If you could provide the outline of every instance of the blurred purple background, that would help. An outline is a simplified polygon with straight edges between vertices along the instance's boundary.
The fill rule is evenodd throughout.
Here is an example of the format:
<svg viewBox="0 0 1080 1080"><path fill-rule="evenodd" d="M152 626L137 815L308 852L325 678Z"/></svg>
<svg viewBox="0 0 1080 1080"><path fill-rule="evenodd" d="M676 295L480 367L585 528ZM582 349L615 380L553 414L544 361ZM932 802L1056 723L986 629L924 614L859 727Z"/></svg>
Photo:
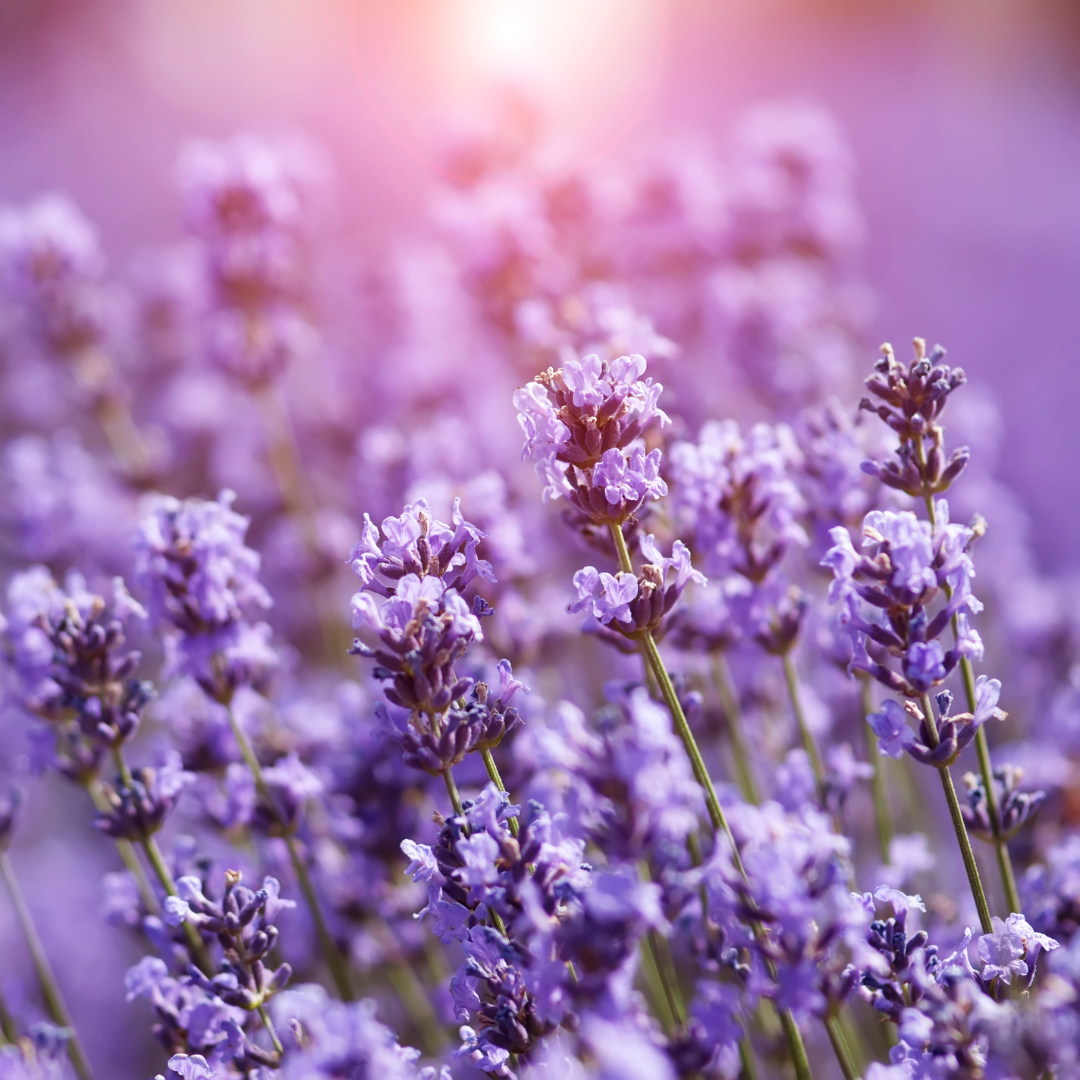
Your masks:
<svg viewBox="0 0 1080 1080"><path fill-rule="evenodd" d="M902 343L916 333L949 346L951 360L991 386L1002 404L1006 434L998 473L1020 493L1036 524L1035 548L1049 570L1071 570L1079 560L1070 535L1080 494L1080 474L1065 465L1080 446L1073 415L1080 404L1074 325L1080 274L1080 119L1075 72L1080 21L1069 17L1069 5L1032 2L904 4L753 2L633 2L622 6L630 21L622 36L589 29L570 57L549 51L550 63L566 65L568 94L552 111L555 125L583 111L618 70L632 75L598 104L580 133L583 153L594 153L631 123L622 141L685 127L723 139L733 115L761 97L812 97L834 110L853 145L860 168L859 194L870 227L863 271L876 293L873 336ZM120 265L137 250L180 233L179 213L172 178L178 144L189 134L221 136L246 127L301 127L325 143L340 171L342 208L362 248L418 215L431 178L423 160L430 133L445 113L447 87L478 63L476 55L448 56L462 41L441 37L435 17L468 20L484 5L402 0L392 5L336 0L6 0L0 13L0 122L4 147L0 200L22 200L48 187L68 190L101 227L108 251Z"/></svg>

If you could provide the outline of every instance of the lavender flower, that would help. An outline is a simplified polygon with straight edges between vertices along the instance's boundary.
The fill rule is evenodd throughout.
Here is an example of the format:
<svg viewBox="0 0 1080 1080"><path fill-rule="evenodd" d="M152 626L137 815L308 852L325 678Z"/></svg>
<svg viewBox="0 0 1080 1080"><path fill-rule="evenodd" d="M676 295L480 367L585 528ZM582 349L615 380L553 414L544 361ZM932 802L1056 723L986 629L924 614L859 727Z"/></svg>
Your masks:
<svg viewBox="0 0 1080 1080"><path fill-rule="evenodd" d="M945 491L966 467L971 453L966 447L956 450L948 460L944 459L943 430L937 420L951 393L967 381L963 369L952 369L942 363L946 351L938 345L927 356L923 339L915 339L915 356L906 369L896 359L891 346L882 345L882 357L875 365L875 374L866 380L866 387L880 403L875 405L869 397L862 400L861 407L879 415L901 438L895 458L882 464L868 460L862 467L887 485L915 496L931 497ZM920 459L924 437L931 443L924 459Z"/></svg>
<svg viewBox="0 0 1080 1080"><path fill-rule="evenodd" d="M7 210L0 219L0 260L8 288L30 317L33 331L51 352L72 359L100 343L107 329L107 309L99 283L106 264L93 226L66 195L48 194L17 210Z"/></svg>
<svg viewBox="0 0 1080 1080"><path fill-rule="evenodd" d="M698 443L678 442L671 449L671 475L674 487L673 511L680 528L703 558L706 572L717 576L737 573L756 583L762 583L780 562L791 545L805 545L808 539L800 521L806 505L794 481L794 471L802 459L790 427L756 424L744 439L736 421L710 421L702 427Z"/></svg>
<svg viewBox="0 0 1080 1080"><path fill-rule="evenodd" d="M666 425L670 420L657 404L662 387L643 377L647 363L641 355L625 356L609 362L594 354L579 360L568 360L562 368L541 373L534 383L515 392L514 402L526 439L523 457L532 458L544 487L544 500L568 496L580 512L591 520L622 522L640 510L646 498L657 498L666 493L666 486L659 477L659 453L646 454L642 448L631 445L655 421Z"/></svg>
<svg viewBox="0 0 1080 1080"><path fill-rule="evenodd" d="M390 596L405 575L440 578L446 588L455 588L459 594L478 576L490 582L495 580L491 564L476 555L477 544L487 535L463 519L460 509L461 498L455 498L451 526L432 518L424 499L405 507L400 517L388 517L382 522L381 534L366 513L364 517L363 539L354 546L349 558L349 565L361 581L364 590L383 596Z"/></svg>
<svg viewBox="0 0 1080 1080"><path fill-rule="evenodd" d="M993 776L1001 835L1008 839L1014 836L1030 817L1036 813L1046 798L1045 791L1021 792L1019 787L1024 771L1010 764L994 768ZM962 808L965 823L970 833L992 843L994 837L986 789L981 777L969 772L964 774L963 779L967 789L968 805Z"/></svg>
<svg viewBox="0 0 1080 1080"><path fill-rule="evenodd" d="M137 547L139 577L149 593L152 624L172 626L172 671L193 676L213 699L226 702L239 685L264 686L278 661L269 644L270 630L264 623L248 623L248 611L270 607L270 598L258 579L260 556L243 542L250 520L232 511L235 494L224 490L214 502L198 499L178 500L168 496L152 495L140 525Z"/></svg>
<svg viewBox="0 0 1080 1080"><path fill-rule="evenodd" d="M49 762L71 778L82 779L94 773L102 754L129 741L139 725L144 707L154 694L151 684L132 677L142 654L125 649L124 627L133 619L146 619L145 611L131 598L121 578L114 578L112 603L90 591L80 574L70 573L62 589L44 567L35 567L12 578L8 591L8 614L2 632L12 678L9 693L23 709L48 722L50 731L42 734L42 740L52 744L47 753Z"/></svg>
<svg viewBox="0 0 1080 1080"><path fill-rule="evenodd" d="M242 875L235 871L226 871L224 893L219 903L205 896L206 883L195 876L183 876L177 883L178 895L167 897L164 913L165 922L174 927L186 921L204 933L216 935L222 946L223 955L218 972L211 977L192 964L187 973L192 983L225 1004L250 1012L263 1005L287 985L291 977L291 965L283 963L272 969L267 966L268 956L278 937L275 921L281 910L296 906L294 902L280 899L280 886L276 879L267 876L258 892L241 886ZM253 1064L277 1065L277 1056L245 1039L234 1051L234 1057Z"/></svg>
<svg viewBox="0 0 1080 1080"><path fill-rule="evenodd" d="M707 585L705 576L692 567L689 551L681 541L675 540L670 558L663 556L653 536L649 535L640 539L639 546L646 563L637 573L620 572L613 576L588 565L573 576L578 598L567 607L569 612L586 611L603 626L610 626L626 637L633 637L647 631L662 632L663 623L690 581L701 586ZM668 580L673 571L674 579Z"/></svg>
<svg viewBox="0 0 1080 1080"><path fill-rule="evenodd" d="M310 353L315 333L297 304L305 292L306 239L312 203L327 170L315 148L296 139L276 142L243 135L225 143L193 142L185 149L179 170L190 226L202 244L210 296L215 307L207 326L208 350L212 359L246 386L257 387L277 377L293 359Z"/></svg>
<svg viewBox="0 0 1080 1080"><path fill-rule="evenodd" d="M100 811L94 825L115 839L144 840L160 829L182 790L195 782L195 776L182 768L178 754L173 752L161 768L144 767L133 770L130 779L118 779L114 785L102 784L102 795L109 808Z"/></svg>
<svg viewBox="0 0 1080 1080"><path fill-rule="evenodd" d="M451 1080L448 1067L417 1067L418 1051L399 1046L393 1032L376 1019L376 1003L370 999L348 1004L330 1000L323 989L315 985L305 985L283 994L274 1003L273 1012L279 1024L290 1023L297 1036L297 1048L287 1054L279 1074L285 1080L305 1080L310 1077L352 1076L357 1080Z"/></svg>
<svg viewBox="0 0 1080 1080"><path fill-rule="evenodd" d="M1059 948L1059 943L1046 935L1037 933L1019 913L1013 913L1006 921L994 916L993 923L993 932L980 937L977 948L979 958L983 965L979 975L984 984L988 985L999 979L1006 984L1011 983L1013 976L1021 977L1030 975L1028 982L1029 987L1034 977L1037 958L1041 951Z"/></svg>
<svg viewBox="0 0 1080 1080"><path fill-rule="evenodd" d="M936 527L908 512L872 511L863 522L863 546L869 554L857 553L846 528L838 527L830 531L834 544L821 562L834 573L829 599L842 604L840 619L854 646L853 667L866 671L891 689L916 698L942 682L963 655L981 655L981 640L969 627L948 652L937 640L954 618L981 611L982 605L970 590L975 570L966 548L974 534L972 529L949 523L948 505L941 499L936 504ZM900 660L900 673L887 666L889 658Z"/></svg>
<svg viewBox="0 0 1080 1080"><path fill-rule="evenodd" d="M828 1015L852 995L862 972L882 967L865 940L869 919L862 903L847 890L849 841L832 833L821 813L806 803L797 814L787 814L778 803L767 803L759 808L743 804L731 809L730 819L745 871L745 878L735 869L729 852L721 847L702 871L712 919L729 934L733 945L748 948L755 961L763 964L766 957L776 967L777 980L764 991L798 1014ZM764 940L754 938L745 922L750 910L769 930Z"/></svg>

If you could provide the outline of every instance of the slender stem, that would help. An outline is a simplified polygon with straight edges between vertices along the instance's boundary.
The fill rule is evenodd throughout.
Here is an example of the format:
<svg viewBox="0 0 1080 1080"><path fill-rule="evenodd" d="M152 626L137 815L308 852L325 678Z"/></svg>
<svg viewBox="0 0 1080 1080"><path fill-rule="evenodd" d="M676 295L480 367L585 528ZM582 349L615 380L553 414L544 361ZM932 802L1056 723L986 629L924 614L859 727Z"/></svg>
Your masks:
<svg viewBox="0 0 1080 1080"><path fill-rule="evenodd" d="M178 896L178 891L174 878L154 837L150 835L141 841L144 852L161 885L169 896ZM213 966L209 953L198 929L187 921L182 923L195 964L208 976L213 976Z"/></svg>
<svg viewBox="0 0 1080 1080"><path fill-rule="evenodd" d="M150 453L126 402L114 396L101 400L96 410L100 425L123 471L132 479L145 478L150 471L152 462Z"/></svg>
<svg viewBox="0 0 1080 1080"><path fill-rule="evenodd" d="M749 1035L745 1034L739 1039L739 1053L743 1080L758 1080L758 1073L752 1045Z"/></svg>
<svg viewBox="0 0 1080 1080"><path fill-rule="evenodd" d="M276 1030L266 1010L264 1005L260 1003L257 1007L257 1011L270 1038L275 1050L280 1058L284 1053L284 1049L276 1032Z"/></svg>
<svg viewBox="0 0 1080 1080"><path fill-rule="evenodd" d="M278 383L273 382L255 389L252 395L258 408L268 456L286 513L296 524L303 544L316 562L322 559L315 504L287 404ZM323 643L329 656L338 657L348 646L348 637L334 607L330 608L320 589L313 589L313 597Z"/></svg>
<svg viewBox="0 0 1080 1080"><path fill-rule="evenodd" d="M1010 913L1022 911L1015 875L1007 845L1007 838L1002 834L999 810L987 737L984 728L980 726L975 735L976 752L987 800L988 815L990 820L994 847L1007 907ZM975 681L971 662L967 656L962 656L960 664L968 710L974 714L976 707ZM936 512L932 495L924 490L924 502L932 529L936 528ZM922 438L915 439L916 456L921 474L925 476L926 461ZM951 621L954 639L959 640L958 616L954 615ZM945 587L946 597L951 600L953 588L946 582Z"/></svg>
<svg viewBox="0 0 1080 1080"><path fill-rule="evenodd" d="M159 914L160 906L145 871L131 842L124 839L116 839L114 843L122 862L135 881L144 906L149 914ZM107 813L111 810L103 793L100 780L95 778L87 784L87 791L96 809L101 813Z"/></svg>
<svg viewBox="0 0 1080 1080"><path fill-rule="evenodd" d="M502 793L507 791L490 749L485 748L480 751L489 778ZM516 817L510 817L508 821L511 834L516 838L519 834L519 824Z"/></svg>
<svg viewBox="0 0 1080 1080"><path fill-rule="evenodd" d="M167 895L174 896L178 895L176 884L165 860L153 836L142 837L141 844L148 861ZM186 921L182 924L189 944L192 956L199 968L208 976L212 975L214 969L201 934L196 927ZM124 786L130 788L133 783L133 777L121 747L112 747L113 760ZM156 897L154 907L149 910L156 910Z"/></svg>
<svg viewBox="0 0 1080 1080"><path fill-rule="evenodd" d="M401 960L394 960L387 965L386 972L388 980L406 1009L428 1054L436 1057L446 1045L445 1032L433 1008L425 988L411 967Z"/></svg>
<svg viewBox="0 0 1080 1080"><path fill-rule="evenodd" d="M48 1012L55 1024L71 1031L66 1048L74 1068L81 1080L92 1080L92 1073L63 996L34 923L7 851L0 851L0 870L10 894L23 935L27 945Z"/></svg>
<svg viewBox="0 0 1080 1080"><path fill-rule="evenodd" d="M671 1019L671 1026L669 1032L686 1027L687 1012L668 940L651 928L645 938L646 951L649 961L655 969L655 976L662 995L665 1008ZM644 858L638 862L639 875L644 882L648 883L652 880L648 863Z"/></svg>
<svg viewBox="0 0 1080 1080"><path fill-rule="evenodd" d="M737 844L716 794L712 780L650 630L640 636L640 644L646 661L657 681L679 737L689 757L696 779L703 790L709 815L715 832L722 832L729 844L733 865L745 884L749 883ZM778 1010L798 1080L813 1080L800 1031L790 1010ZM633 572L633 567L625 540L619 525L611 524L611 534L619 558L620 568L625 572ZM760 938L764 932L760 923L755 920L752 925L755 935Z"/></svg>
<svg viewBox="0 0 1080 1080"><path fill-rule="evenodd" d="M882 755L878 751L872 731L867 722L865 726L867 741L867 752L873 768L872 791L875 810L876 828L882 860L887 864L890 860L890 853L893 831L888 801L888 795ZM861 709L864 719L874 711L872 686L869 676L864 673L859 673Z"/></svg>
<svg viewBox="0 0 1080 1080"><path fill-rule="evenodd" d="M1022 909L1017 884L1006 837L1002 835L997 797L993 781L993 771L986 734L981 726L976 733L975 741L976 751L987 797L989 815L993 832L995 853L1009 913L1021 913Z"/></svg>
<svg viewBox="0 0 1080 1080"><path fill-rule="evenodd" d="M641 941L641 953L642 967L648 989L648 998L664 1033L668 1038L672 1037L678 1027L670 989L664 982L657 954L656 938L655 931L649 930Z"/></svg>
<svg viewBox="0 0 1080 1080"><path fill-rule="evenodd" d="M18 1030L12 1013L0 985L0 1046L10 1043L14 1044L18 1038Z"/></svg>
<svg viewBox="0 0 1080 1080"><path fill-rule="evenodd" d="M834 1014L830 1014L825 1017L824 1022L831 1044L845 1080L856 1080L859 1075L854 1064L837 1016Z"/></svg>
<svg viewBox="0 0 1080 1080"><path fill-rule="evenodd" d="M780 1020L791 1055L794 1068L798 1080L812 1080L812 1074L804 1043L796 1021L791 1011L786 1009L779 1012Z"/></svg>
<svg viewBox="0 0 1080 1080"><path fill-rule="evenodd" d="M861 1076L865 1071L868 1061L872 1060L863 1038L863 1034L853 1015L853 1006L849 1005L838 1011L837 1017L844 1044L848 1050L850 1059L854 1065L856 1076ZM880 1027L885 1025L876 1025Z"/></svg>
<svg viewBox="0 0 1080 1080"><path fill-rule="evenodd" d="M807 723L802 703L798 673L790 651L781 654L785 680L803 745L810 761L820 802L824 811L826 800L825 773L816 740ZM852 1063L852 1058L836 1015L826 1016L824 1022L833 1048L846 1080L853 1080L858 1074ZM839 815L833 815L833 831L839 835L843 833ZM850 869L849 885L852 891L856 890L853 864Z"/></svg>
<svg viewBox="0 0 1080 1080"><path fill-rule="evenodd" d="M451 804L456 816L463 817L464 813L461 798L451 771L452 770L446 769L443 774L445 783Z"/></svg>
<svg viewBox="0 0 1080 1080"><path fill-rule="evenodd" d="M824 807L825 797L825 771L816 740L807 723L799 689L798 675L790 652L784 652L781 657L785 680L795 716L802 744L808 756L815 779L819 800Z"/></svg>
<svg viewBox="0 0 1080 1080"><path fill-rule="evenodd" d="M981 726L976 730L975 742L976 752L987 800L988 815L990 820L996 857L1009 913L1020 913L1022 909L1006 837L1002 833L999 807L985 726ZM960 664L968 710L974 714L977 705L974 673L969 657L961 657ZM954 638L960 636L955 615L953 621Z"/></svg>
<svg viewBox="0 0 1080 1080"><path fill-rule="evenodd" d="M960 847L963 860L977 908L983 933L991 933L993 929L988 905L964 820L948 766L938 767L950 814ZM922 703L932 747L936 747L939 742L937 727L929 694L923 694Z"/></svg>
<svg viewBox="0 0 1080 1080"><path fill-rule="evenodd" d="M72 357L72 365L76 379L82 389L93 397L95 414L113 453L124 472L132 479L146 478L150 470L152 456L124 398L115 391L115 366L111 357L103 349L91 347L81 350Z"/></svg>
<svg viewBox="0 0 1080 1080"><path fill-rule="evenodd" d="M718 649L712 653L712 670L714 683L725 717L733 754L736 776L741 792L747 801L757 806L761 802L760 791L753 774L748 746L743 725L743 715L738 696L724 651Z"/></svg>
<svg viewBox="0 0 1080 1080"><path fill-rule="evenodd" d="M347 964L329 930L307 868L301 856L296 840L287 827L264 776L262 768L246 735L230 704L227 709L230 726L241 753L252 775L257 791L272 813L280 828L297 881L310 911L323 954L340 997L346 1002L354 999Z"/></svg>
<svg viewBox="0 0 1080 1080"><path fill-rule="evenodd" d="M695 777L703 790L710 819L716 831L724 833L731 847L733 860L740 875L745 876L739 852L725 815L717 797L711 777L683 711L675 690L650 631L645 631L640 640L643 653L660 686L662 696L671 714L677 733L689 756Z"/></svg>

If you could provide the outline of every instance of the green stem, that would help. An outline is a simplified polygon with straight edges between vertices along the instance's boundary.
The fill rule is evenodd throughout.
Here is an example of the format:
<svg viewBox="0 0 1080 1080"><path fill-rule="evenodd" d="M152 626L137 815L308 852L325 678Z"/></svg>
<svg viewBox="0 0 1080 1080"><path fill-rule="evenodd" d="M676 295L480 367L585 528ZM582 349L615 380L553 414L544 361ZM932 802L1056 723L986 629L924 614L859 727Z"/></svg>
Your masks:
<svg viewBox="0 0 1080 1080"><path fill-rule="evenodd" d="M141 841L144 852L161 885L169 896L177 896L178 892L176 884L160 849L153 836L148 836ZM213 975L213 965L205 944L198 929L186 920L183 925L192 955L197 965L208 977Z"/></svg>
<svg viewBox="0 0 1080 1080"><path fill-rule="evenodd" d="M789 650L781 655L785 680L803 745L810 761L820 802L824 811L826 798L825 772L816 741L806 721L801 698L798 673ZM837 1016L832 1015L825 1018L824 1022L835 1053L846 1080L853 1080L858 1074L852 1063L852 1058ZM839 835L844 835L838 815L833 815L833 831ZM849 885L852 891L856 891L853 864L850 869Z"/></svg>
<svg viewBox="0 0 1080 1080"><path fill-rule="evenodd" d="M866 727L868 756L873 766L872 791L875 810L876 829L883 863L889 863L893 832L882 756L879 752L872 730L867 722ZM874 710L872 685L868 675L859 673L861 709L865 720Z"/></svg>
<svg viewBox="0 0 1080 1080"><path fill-rule="evenodd" d="M1002 834L999 807L985 726L981 726L976 730L975 743L976 753L986 795L993 837L993 844L1009 913L1022 913L1017 884L1006 837ZM972 666L968 658L963 656L960 664L969 711L974 713L976 706L975 684ZM954 624L954 634L957 629Z"/></svg>
<svg viewBox="0 0 1080 1080"><path fill-rule="evenodd" d="M460 817L464 817L464 810L457 786L450 769L446 769L443 774L445 783L450 801L456 816Z"/></svg>
<svg viewBox="0 0 1080 1080"><path fill-rule="evenodd" d="M76 351L70 358L75 377L81 388L93 399L95 415L119 465L130 481L146 480L150 472L151 455L124 397L116 388L116 367L111 356L100 348L88 347Z"/></svg>
<svg viewBox="0 0 1080 1080"><path fill-rule="evenodd" d="M983 933L992 933L993 928L989 908L955 789L948 766L942 766L938 768L951 818L961 851L962 857L978 912ZM923 694L922 705L926 718L926 724L932 747L939 745L939 736L929 694Z"/></svg>
<svg viewBox="0 0 1080 1080"><path fill-rule="evenodd" d="M859 1075L854 1064L837 1016L832 1013L825 1017L824 1022L831 1044L845 1080L856 1080Z"/></svg>
<svg viewBox="0 0 1080 1080"><path fill-rule="evenodd" d="M741 1074L745 1080L758 1080L758 1073L752 1045L749 1035L744 1034L739 1041L739 1053L742 1070Z"/></svg>
<svg viewBox="0 0 1080 1080"><path fill-rule="evenodd" d="M27 945L48 1012L55 1024L70 1031L67 1049L74 1068L81 1080L92 1080L92 1073L58 983L31 915L7 852L0 850L0 870L10 894L23 935Z"/></svg>
<svg viewBox="0 0 1080 1080"><path fill-rule="evenodd" d="M651 631L646 630L640 637L640 644L646 661L657 681L676 730L690 759L695 776L704 793L707 809L715 832L724 834L730 848L733 865L745 884L749 883L737 844L716 794L712 780L679 701L672 682L660 655ZM798 1080L813 1080L800 1030L790 1010L781 1010L780 1017ZM633 573L633 566L621 528L617 523L610 526L613 541L619 557L620 568L625 572ZM759 922L753 921L752 927L756 936L761 937L764 932Z"/></svg>
<svg viewBox="0 0 1080 1080"><path fill-rule="evenodd" d="M178 896L176 884L164 858L152 834L141 839L141 844L148 861L167 895ZM199 968L208 976L213 975L213 966L201 934L195 926L185 921L183 925L193 959ZM123 786L130 788L133 783L133 777L121 747L117 746L112 748L112 756ZM155 911L157 906L155 897L153 901Z"/></svg>
<svg viewBox="0 0 1080 1080"><path fill-rule="evenodd" d="M264 776L262 768L246 735L230 704L227 709L230 726L241 753L252 775L257 790L279 825L297 881L312 917L321 948L339 995L343 1001L352 1001L354 997L347 964L329 930L307 868L299 851L296 840L287 827Z"/></svg>
<svg viewBox="0 0 1080 1080"><path fill-rule="evenodd" d="M15 1044L18 1038L18 1030L12 1013L0 985L0 1046L10 1043Z"/></svg>
<svg viewBox="0 0 1080 1080"><path fill-rule="evenodd" d="M781 657L785 680L795 716L802 744L808 756L815 779L819 800L824 808L825 798L825 771L816 740L807 723L799 689L798 675L790 652L784 652Z"/></svg>
<svg viewBox="0 0 1080 1080"><path fill-rule="evenodd" d="M480 751L489 778L497 787L501 791L505 793L507 791L490 749L486 748ZM516 817L510 817L508 821L511 834L516 838L519 834L519 825Z"/></svg>
<svg viewBox="0 0 1080 1080"><path fill-rule="evenodd" d="M284 1053L284 1049L280 1041L273 1024L266 1010L264 1005L260 1003L257 1007L257 1011L270 1038L275 1050L280 1058Z"/></svg>
<svg viewBox="0 0 1080 1080"><path fill-rule="evenodd" d="M651 928L646 936L645 942L650 961L655 970L655 976L660 989L666 1013L670 1015L671 1025L668 1033L685 1028L687 1021L687 1012L668 940ZM650 883L652 879L648 863L643 859L638 863L639 875L644 882ZM661 1017L662 1024L665 1018Z"/></svg>
<svg viewBox="0 0 1080 1080"><path fill-rule="evenodd" d="M738 784L745 799L756 806L761 802L759 789L753 774L743 723L743 715L738 696L726 657L722 649L712 653L712 670L714 683L725 717L731 744Z"/></svg>
<svg viewBox="0 0 1080 1080"><path fill-rule="evenodd" d="M1009 913L1022 911L1015 875L1007 845L1007 838L1002 834L999 810L987 737L984 728L977 728L975 739L976 751L987 800L988 815L990 819L996 858ZM972 666L968 657L963 656L960 665L968 709L973 714L976 707L975 681ZM924 490L924 502L931 528L936 530L936 514L932 494ZM921 475L925 478L926 461L922 437L915 439L916 456ZM951 621L954 640L959 638L958 616L954 615ZM953 591L947 582L945 588L946 597L951 600Z"/></svg>
<svg viewBox="0 0 1080 1080"><path fill-rule="evenodd" d="M679 1025L676 1015L670 987L666 985L661 972L657 949L655 931L649 930L642 940L641 956L643 969L648 990L648 996L665 1035L669 1038L673 1036Z"/></svg>
<svg viewBox="0 0 1080 1080"><path fill-rule="evenodd" d="M114 843L122 862L135 881L144 906L149 914L159 914L160 906L145 871L131 842L124 839L116 839ZM110 809L101 787L101 781L95 778L87 784L87 791L98 813L108 813Z"/></svg>
<svg viewBox="0 0 1080 1080"><path fill-rule="evenodd" d="M428 1054L436 1057L446 1045L446 1039L444 1029L435 1013L425 988L410 966L402 960L392 960L386 968L388 980L407 1011Z"/></svg>
<svg viewBox="0 0 1080 1080"><path fill-rule="evenodd" d="M779 1012L781 1023L792 1059L792 1063L798 1080L812 1080L812 1074L804 1043L796 1021L791 1011L786 1009Z"/></svg>
<svg viewBox="0 0 1080 1080"><path fill-rule="evenodd" d="M258 408L268 456L286 514L295 522L304 545L316 563L322 560L315 504L287 404L278 383L274 382L255 389L252 394ZM317 583L313 590L313 600L325 649L330 657L337 658L348 646L348 637L335 609L331 609Z"/></svg>

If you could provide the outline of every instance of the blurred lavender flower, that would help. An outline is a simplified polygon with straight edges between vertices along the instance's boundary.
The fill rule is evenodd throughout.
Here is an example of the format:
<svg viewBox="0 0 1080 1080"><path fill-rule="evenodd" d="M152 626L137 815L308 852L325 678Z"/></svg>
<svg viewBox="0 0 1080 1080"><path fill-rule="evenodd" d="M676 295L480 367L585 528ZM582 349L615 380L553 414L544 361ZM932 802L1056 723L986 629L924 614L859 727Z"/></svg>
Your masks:
<svg viewBox="0 0 1080 1080"><path fill-rule="evenodd" d="M742 803L730 810L731 827L738 843L746 878L735 869L729 852L721 847L702 870L712 919L727 931L735 948L748 948L755 964L771 963L778 975L764 992L797 1014L829 1015L851 997L864 972L881 969L880 960L867 945L868 914L862 902L847 890L849 842L831 831L823 814L807 803L791 815L775 802L758 807ZM751 909L769 930L764 940L754 938L745 922Z"/></svg>
<svg viewBox="0 0 1080 1080"><path fill-rule="evenodd" d="M272 380L295 358L310 355L316 335L298 305L305 291L305 233L316 192L325 183L326 165L314 147L298 139L272 141L242 135L225 143L192 142L181 157L180 178L190 227L202 243L210 295L214 306L206 325L207 348L212 360L245 385L256 387Z"/></svg>
<svg viewBox="0 0 1080 1080"><path fill-rule="evenodd" d="M81 575L71 572L62 588L45 568L38 566L15 576L8 587L8 614L0 630L5 647L5 658L12 675L8 694L22 709L48 722L51 732L40 737L53 744L47 755L49 762L71 778L81 780L93 774L104 753L129 741L138 727L144 707L153 695L153 686L132 676L141 659L140 652L125 650L124 627L133 618L144 620L147 614L128 592L121 578L114 578L112 603L90 591Z"/></svg>
<svg viewBox="0 0 1080 1080"><path fill-rule="evenodd" d="M373 1000L345 1003L330 1000L319 985L305 985L283 994L274 1001L273 1013L279 1025L288 1023L296 1033L297 1047L286 1054L280 1073L284 1080L306 1080L310 1077L331 1077L346 1076L360 1080L451 1080L448 1067L417 1067L418 1051L399 1046L393 1032L376 1019L376 1004Z"/></svg>
<svg viewBox="0 0 1080 1080"><path fill-rule="evenodd" d="M804 545L808 540L800 521L806 505L794 481L794 471L801 463L801 455L790 428L785 425L756 424L744 439L736 421L711 421L703 426L698 443L678 442L671 447L671 475L674 487L673 512L681 530L702 557L707 574L720 576L736 573L760 584L780 562L791 545Z"/></svg>
<svg viewBox="0 0 1080 1080"><path fill-rule="evenodd" d="M1045 791L1021 792L1019 786L1023 776L1023 770L1011 765L995 767L993 774L1001 834L1007 838L1014 836L1030 817L1036 813L1046 798ZM970 772L964 774L963 779L967 789L968 805L962 808L965 823L970 833L988 842L994 840L986 789L981 778Z"/></svg>
<svg viewBox="0 0 1080 1080"><path fill-rule="evenodd" d="M7 288L32 321L32 330L50 352L72 360L100 343L106 332L107 315L100 283L106 265L95 229L68 197L50 193L19 209L6 210L0 218L0 260Z"/></svg>
<svg viewBox="0 0 1080 1080"><path fill-rule="evenodd" d="M0 517L3 549L24 564L42 562L58 567L77 563L87 571L96 567L112 571L120 570L134 512L133 501L104 466L82 446L74 433L65 429L47 440L36 435L24 435L13 439L2 448L2 467L6 482L0 494Z"/></svg>
<svg viewBox="0 0 1080 1080"><path fill-rule="evenodd" d="M171 672L192 675L213 699L226 702L240 685L264 686L278 662L269 642L270 630L265 623L250 624L247 617L250 610L270 607L271 599L258 580L260 556L243 542L250 520L231 510L236 495L226 490L214 501L191 499L183 501L164 495L150 496L137 538L138 576L149 594L149 615L154 626L174 628L167 640L172 644Z"/></svg>

